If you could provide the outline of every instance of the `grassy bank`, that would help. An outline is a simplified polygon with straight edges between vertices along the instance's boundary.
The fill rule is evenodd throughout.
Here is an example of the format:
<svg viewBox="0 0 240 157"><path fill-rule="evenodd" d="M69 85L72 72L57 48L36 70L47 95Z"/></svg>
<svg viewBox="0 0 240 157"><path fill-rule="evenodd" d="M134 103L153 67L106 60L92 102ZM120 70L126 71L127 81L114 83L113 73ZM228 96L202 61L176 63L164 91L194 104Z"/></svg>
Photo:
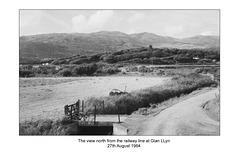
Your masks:
<svg viewBox="0 0 240 157"><path fill-rule="evenodd" d="M75 122L73 122L64 117L64 118L56 120L44 119L46 120L29 121L21 122L19 126L19 135L67 135L74 134L75 129L76 131L77 123Z"/></svg>
<svg viewBox="0 0 240 157"><path fill-rule="evenodd" d="M148 107L152 104L160 103L164 101L177 96L178 97L182 95L183 94L188 94L195 90L200 89L198 88L208 87L212 85L216 85L216 82L211 80L211 78L203 76L199 74L194 73L190 73L190 74L173 77L171 81L161 86L149 87L151 88L144 89L130 93L126 95L115 96L111 96L98 98L89 98L86 102L87 111L92 112L93 112L94 106L95 104L99 104L98 102L105 100L104 101L104 111L102 106L97 106L97 112L99 113L112 114L118 114L116 113L125 114L130 114L140 108L144 107Z"/></svg>

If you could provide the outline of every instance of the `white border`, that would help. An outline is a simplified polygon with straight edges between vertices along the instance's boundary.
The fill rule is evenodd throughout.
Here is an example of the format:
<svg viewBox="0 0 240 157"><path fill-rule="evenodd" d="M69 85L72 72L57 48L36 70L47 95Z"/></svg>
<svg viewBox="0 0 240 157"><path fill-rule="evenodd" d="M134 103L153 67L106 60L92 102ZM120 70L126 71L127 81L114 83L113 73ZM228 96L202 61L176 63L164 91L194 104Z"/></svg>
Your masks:
<svg viewBox="0 0 240 157"><path fill-rule="evenodd" d="M1 2L1 25L0 29L1 33L1 86L1 103L2 107L1 116L1 153L5 156L22 156L26 157L61 156L83 155L98 156L148 156L152 155L157 156L176 156L193 157L212 156L239 156L240 154L238 150L239 146L238 142L240 133L239 124L239 89L239 62L240 58L239 45L239 32L240 28L239 21L239 4L235 1L224 1L226 2L204 0L198 1L186 0L176 1L170 0L166 1L152 0L145 2L124 0L118 1L109 0L103 1L92 0L84 1L77 0L73 1L44 0L38 1L26 0L16 1L10 0ZM202 136L198 137L194 136L186 137L183 136L179 137L162 137L165 139L170 139L171 143L166 145L162 144L143 145L142 149L107 149L105 145L101 144L96 144L90 145L77 143L78 137L59 136L53 137L42 136L40 137L23 137L18 135L18 116L19 112L18 103L18 54L18 9L221 9L221 136L211 137ZM135 137L128 138L149 138L147 137ZM106 137L115 139L121 137ZM7 106L9 110L2 110L6 108ZM125 140L127 137L123 137Z"/></svg>

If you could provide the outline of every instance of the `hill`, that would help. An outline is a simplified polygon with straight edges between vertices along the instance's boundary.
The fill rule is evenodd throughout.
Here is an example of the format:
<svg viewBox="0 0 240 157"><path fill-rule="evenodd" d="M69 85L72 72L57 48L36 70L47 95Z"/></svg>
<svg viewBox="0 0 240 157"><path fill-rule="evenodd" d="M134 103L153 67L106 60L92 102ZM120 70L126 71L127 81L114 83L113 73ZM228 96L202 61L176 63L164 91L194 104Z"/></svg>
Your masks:
<svg viewBox="0 0 240 157"><path fill-rule="evenodd" d="M219 47L219 37L213 36L196 36L188 38L179 39L170 37L156 35L156 34L146 32L137 34L126 34L121 32L115 31L111 32L107 31L100 31L102 32L88 33L90 34L82 33L62 33L44 34L25 36L20 36L20 62L33 59L53 58L70 57L68 56L78 55L95 54L103 52L114 52L125 49L132 48L136 48L145 47L149 45L153 45L154 47L161 48L165 47L172 48L182 48L180 49L188 48L206 48Z"/></svg>

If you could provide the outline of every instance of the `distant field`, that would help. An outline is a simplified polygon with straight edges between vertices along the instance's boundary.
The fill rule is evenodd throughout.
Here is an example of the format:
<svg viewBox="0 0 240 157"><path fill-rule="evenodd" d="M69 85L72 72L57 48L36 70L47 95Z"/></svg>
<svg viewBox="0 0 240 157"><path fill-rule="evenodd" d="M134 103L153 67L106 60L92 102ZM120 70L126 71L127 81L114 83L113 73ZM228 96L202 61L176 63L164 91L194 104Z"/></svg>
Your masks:
<svg viewBox="0 0 240 157"><path fill-rule="evenodd" d="M220 67L220 65L219 64L213 65L193 65L181 64L183 65L179 64L174 64L176 65L147 65L147 67L152 67L167 68L193 68L208 67ZM139 67L142 65L137 66Z"/></svg>
<svg viewBox="0 0 240 157"><path fill-rule="evenodd" d="M134 76L130 77L118 76L112 76L110 77L84 77L62 78L20 78L20 121L35 119L54 118L54 119L62 117L64 114L63 109L64 105L73 103L77 101L77 99L87 99L88 97L95 96L93 97L107 96L112 89L117 89L124 90L125 86L127 87L127 92L129 92L157 85L163 84L170 79L166 77L148 77Z"/></svg>

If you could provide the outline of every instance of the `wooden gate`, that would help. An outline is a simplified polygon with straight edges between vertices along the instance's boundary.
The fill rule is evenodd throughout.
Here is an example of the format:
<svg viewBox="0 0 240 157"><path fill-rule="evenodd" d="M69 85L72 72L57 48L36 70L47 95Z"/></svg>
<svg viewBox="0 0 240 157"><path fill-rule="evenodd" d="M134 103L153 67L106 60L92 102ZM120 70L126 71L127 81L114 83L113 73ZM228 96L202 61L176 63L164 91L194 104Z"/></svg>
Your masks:
<svg viewBox="0 0 240 157"><path fill-rule="evenodd" d="M65 117L66 115L69 119L74 120L80 120L82 117L84 110L84 102L82 99L82 105L80 106L81 101L79 100L75 103L70 105L65 105L64 108Z"/></svg>

